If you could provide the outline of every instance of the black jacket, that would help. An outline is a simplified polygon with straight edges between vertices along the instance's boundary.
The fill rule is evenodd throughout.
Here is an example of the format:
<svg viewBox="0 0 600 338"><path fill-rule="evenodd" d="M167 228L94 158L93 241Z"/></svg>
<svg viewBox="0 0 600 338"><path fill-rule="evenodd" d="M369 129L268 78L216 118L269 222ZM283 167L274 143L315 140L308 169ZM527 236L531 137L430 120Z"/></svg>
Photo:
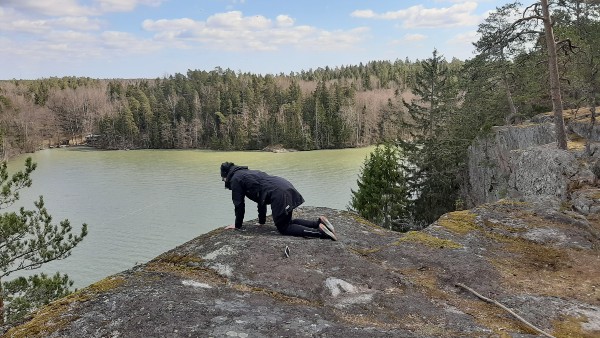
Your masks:
<svg viewBox="0 0 600 338"><path fill-rule="evenodd" d="M304 199L291 183L283 178L269 175L261 171L255 170L250 170L246 167L238 166L232 166L229 171L224 186L232 191L232 199L236 216L235 223L235 228L241 228L243 222L245 211L245 196L257 203L259 223L264 224L266 220L266 206L270 204L274 220L289 213L294 209L304 203Z"/></svg>

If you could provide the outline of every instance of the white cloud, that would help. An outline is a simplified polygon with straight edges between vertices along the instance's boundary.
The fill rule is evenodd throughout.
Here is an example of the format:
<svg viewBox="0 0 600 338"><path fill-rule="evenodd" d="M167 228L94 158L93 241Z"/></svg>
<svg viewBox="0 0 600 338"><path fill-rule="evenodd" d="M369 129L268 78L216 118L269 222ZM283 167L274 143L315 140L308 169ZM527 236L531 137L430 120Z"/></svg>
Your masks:
<svg viewBox="0 0 600 338"><path fill-rule="evenodd" d="M109 12L129 12L135 9L138 5L157 6L161 4L165 0L95 0L97 6L94 6L104 13Z"/></svg>
<svg viewBox="0 0 600 338"><path fill-rule="evenodd" d="M406 9L395 11L390 11L383 13L376 13L371 10L357 10L351 13L353 17L374 19L387 20L397 20L402 21L405 28L431 28L452 27L476 25L481 19L474 13L477 8L477 3L472 1L462 2L452 6L444 8L426 8L421 5L413 6Z"/></svg>
<svg viewBox="0 0 600 338"><path fill-rule="evenodd" d="M95 16L110 12L128 12L134 10L138 5L157 6L166 0L94 0L93 4L89 6L80 5L78 0L3 0L0 5L0 9L13 9L33 17L42 16Z"/></svg>
<svg viewBox="0 0 600 338"><path fill-rule="evenodd" d="M63 60L68 59L72 60L82 58L101 55L101 53L96 36L91 34L73 31L55 31L44 35L34 40L14 40L6 39L4 46L8 46L2 52L2 56L7 59L34 60L38 59L46 62Z"/></svg>
<svg viewBox="0 0 600 338"><path fill-rule="evenodd" d="M356 10L351 13L351 16L361 18L375 18L378 16L374 11L370 10Z"/></svg>
<svg viewBox="0 0 600 338"><path fill-rule="evenodd" d="M405 34L401 39L402 41L411 42L423 41L423 40L427 39L427 36L422 34Z"/></svg>
<svg viewBox="0 0 600 338"><path fill-rule="evenodd" d="M368 29L359 27L351 30L341 30L329 31L303 25L294 26L294 19L286 15L278 15L274 21L264 16L245 16L239 11L232 11L224 13L218 13L209 17L204 21L196 21L187 18L170 20L145 20L142 26L145 30L155 32L155 39L167 43L203 44L204 48L228 50L244 50L267 51L277 50L286 45L306 49L317 49L332 50L353 48L354 45L363 40Z"/></svg>
<svg viewBox="0 0 600 338"><path fill-rule="evenodd" d="M101 46L114 51L130 54L136 54L145 53L161 49L163 46L153 41L140 39L130 33L114 31L106 31L101 34L100 39Z"/></svg>
<svg viewBox="0 0 600 338"><path fill-rule="evenodd" d="M339 30L333 31L320 31L315 38L308 37L306 40L307 44L303 41L299 41L298 45L311 46L321 50L333 50L347 48L351 48L361 42L364 38L364 34L370 30L364 26L346 31ZM333 48L332 46L338 46Z"/></svg>
<svg viewBox="0 0 600 338"><path fill-rule="evenodd" d="M64 28L80 30L99 30L101 27L101 21L97 19L91 19L88 17L62 17L57 19L47 21L51 24L51 26L59 28Z"/></svg>
<svg viewBox="0 0 600 338"><path fill-rule="evenodd" d="M154 55L160 50L175 49L204 49L208 53L223 51L281 51L288 50L303 51L331 51L358 50L358 46L367 39L370 29L363 27L357 27L353 29L323 29L315 26L298 24L292 16L285 14L270 17L261 15L245 16L240 10L214 14L203 20L189 18L146 20L140 26L147 33L130 33L111 28L109 18L95 16L110 11L126 11L138 5L156 5L166 0L88 0L0 0L0 63L11 69L22 68L24 72L35 72L36 65L46 69L43 65L50 63L67 67L77 62L83 65L102 60L124 60L127 56Z"/></svg>
<svg viewBox="0 0 600 338"><path fill-rule="evenodd" d="M16 21L6 23L2 25L3 30L7 31L9 30L22 32L35 34L42 33L47 30L46 21L42 20L30 21L32 20L14 20Z"/></svg>
<svg viewBox="0 0 600 338"><path fill-rule="evenodd" d="M272 24L271 20L263 16L257 15L248 17L244 17L240 11L232 11L224 13L218 13L211 16L206 20L206 27L213 27L216 29L240 30L247 29L253 29L257 30L266 29L273 25Z"/></svg>
<svg viewBox="0 0 600 338"><path fill-rule="evenodd" d="M276 19L278 26L283 27L288 27L293 26L294 22L294 19L287 15L278 15L276 18Z"/></svg>
<svg viewBox="0 0 600 338"><path fill-rule="evenodd" d="M457 45L467 45L472 46L472 43L478 40L477 32L475 31L471 31L467 32L456 35L447 41L448 44Z"/></svg>
<svg viewBox="0 0 600 338"><path fill-rule="evenodd" d="M29 31L43 31L43 33L29 36L21 36L19 39L0 35L0 60L5 63L11 60L18 64L57 63L62 63L66 60L79 61L94 59L102 59L118 57L125 55L138 55L153 52L164 47L161 43L146 39L141 39L129 33L110 31L99 34L94 31L56 30L49 30L47 22L29 22L17 23L28 27Z"/></svg>
<svg viewBox="0 0 600 338"><path fill-rule="evenodd" d="M101 21L96 19L91 19L88 17L62 17L54 19L42 19L34 20L21 16L14 12L11 18L0 15L0 31L9 32L13 32L31 34L47 34L57 30L77 30L82 31L99 30L101 27Z"/></svg>
<svg viewBox="0 0 600 338"><path fill-rule="evenodd" d="M83 16L90 15L94 12L91 8L79 5L77 0L46 0L42 1L38 0L3 0L2 6L3 8L14 9L32 16L37 16L41 15L46 16Z"/></svg>
<svg viewBox="0 0 600 338"><path fill-rule="evenodd" d="M147 19L143 21L142 25L143 29L150 31L180 31L191 30L200 27L194 20L186 18L178 19L169 20L165 19L155 20L157 21Z"/></svg>

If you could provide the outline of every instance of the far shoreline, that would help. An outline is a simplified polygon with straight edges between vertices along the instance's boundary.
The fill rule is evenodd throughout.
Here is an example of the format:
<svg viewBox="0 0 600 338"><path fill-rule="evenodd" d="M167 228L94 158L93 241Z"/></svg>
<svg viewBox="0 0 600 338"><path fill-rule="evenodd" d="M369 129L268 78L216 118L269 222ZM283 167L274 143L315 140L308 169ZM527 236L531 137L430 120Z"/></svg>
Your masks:
<svg viewBox="0 0 600 338"><path fill-rule="evenodd" d="M65 149L70 150L93 151L104 151L108 152L115 151L137 151L141 150L162 151L194 151L219 152L226 152L269 153L279 154L298 153L303 153L319 151L330 151L367 148L376 146L378 144L373 144L362 146L358 146L339 148L309 149L311 150L300 150L292 148L285 148L278 145L272 146L268 146L262 149L232 149L228 150L205 148L185 148L181 149L165 148L135 148L113 149L106 149L84 144L78 144L74 145L65 145L39 148L33 152L26 152L16 153L2 160L8 163L16 161L20 158L25 158L43 151Z"/></svg>

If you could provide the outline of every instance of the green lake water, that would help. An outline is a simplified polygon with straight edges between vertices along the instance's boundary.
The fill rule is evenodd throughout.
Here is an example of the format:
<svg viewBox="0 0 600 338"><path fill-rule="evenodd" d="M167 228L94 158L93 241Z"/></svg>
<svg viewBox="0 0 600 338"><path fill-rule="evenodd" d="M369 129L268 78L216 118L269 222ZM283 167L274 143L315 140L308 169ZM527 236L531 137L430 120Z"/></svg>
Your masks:
<svg viewBox="0 0 600 338"><path fill-rule="evenodd" d="M303 196L306 206L321 206L346 210L365 156L374 148L368 148L281 153L259 152L223 152L192 150L162 150L100 151L82 147L44 150L11 160L8 167L11 172L22 169L25 157L30 156L39 166L33 174L33 186L21 192L21 200L16 204L33 210L33 202L41 194L55 223L68 218L75 230L84 222L88 224L89 235L73 251L73 255L64 260L50 263L33 272L66 273L75 281L75 287L81 288L115 273L131 268L137 263L144 263L160 254L213 229L233 223L234 217L230 190L225 190L219 174L219 164L228 161L289 179ZM246 221L257 217L255 202L246 200Z"/></svg>

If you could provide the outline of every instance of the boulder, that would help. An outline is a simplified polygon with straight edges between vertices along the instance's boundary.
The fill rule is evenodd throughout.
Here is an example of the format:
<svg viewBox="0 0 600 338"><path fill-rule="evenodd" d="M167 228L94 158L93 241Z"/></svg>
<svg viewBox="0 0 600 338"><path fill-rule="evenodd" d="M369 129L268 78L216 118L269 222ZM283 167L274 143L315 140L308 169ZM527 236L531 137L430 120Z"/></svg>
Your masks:
<svg viewBox="0 0 600 338"><path fill-rule="evenodd" d="M590 188L586 189L583 189L576 191L572 194L571 201L572 206L574 210L584 215L596 214L600 215L600 189L596 188Z"/></svg>
<svg viewBox="0 0 600 338"><path fill-rule="evenodd" d="M600 125L598 121L592 128L588 117L587 121L583 121L579 120L575 121L571 121L569 124L569 128L577 135L582 138L589 139L593 142L600 142Z"/></svg>

